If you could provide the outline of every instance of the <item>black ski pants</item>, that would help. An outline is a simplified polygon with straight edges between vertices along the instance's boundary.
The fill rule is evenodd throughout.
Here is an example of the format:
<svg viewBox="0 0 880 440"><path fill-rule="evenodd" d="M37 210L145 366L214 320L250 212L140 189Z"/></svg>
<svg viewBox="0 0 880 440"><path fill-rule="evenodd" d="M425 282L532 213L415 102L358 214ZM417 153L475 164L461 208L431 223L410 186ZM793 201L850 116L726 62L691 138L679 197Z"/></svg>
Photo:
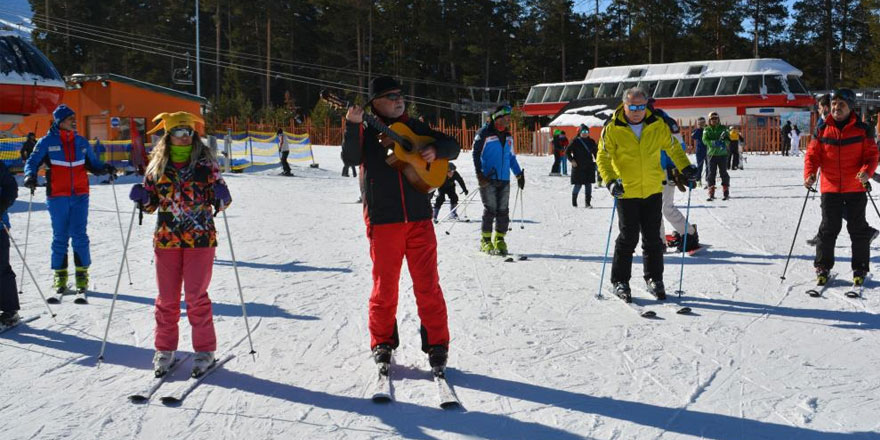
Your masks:
<svg viewBox="0 0 880 440"><path fill-rule="evenodd" d="M729 186L730 180L727 168L727 163L728 156L708 156L708 176L707 178L708 186L712 187L716 186L716 172L720 174L722 186Z"/></svg>
<svg viewBox="0 0 880 440"><path fill-rule="evenodd" d="M10 264L10 240L5 228L0 230L0 311L5 312L15 312L20 310L19 301L16 283L16 276Z"/></svg>
<svg viewBox="0 0 880 440"><path fill-rule="evenodd" d="M289 173L291 172L291 168L287 160L287 159L289 155L289 151L282 151L281 154L280 160L282 167L284 173Z"/></svg>
<svg viewBox="0 0 880 440"><path fill-rule="evenodd" d="M510 182L492 179L488 184L480 187L480 193L484 208L481 227L481 232L492 232L493 222L495 227L495 231L504 234L508 233L509 219L509 204Z"/></svg>
<svg viewBox="0 0 880 440"><path fill-rule="evenodd" d="M814 266L830 270L834 265L836 239L842 227L844 212L846 215L847 227L852 243L852 255L851 264L852 270L868 271L870 254L869 245L874 230L868 224L865 217L867 199L866 192L856 193L822 193L821 198L822 221L820 225Z"/></svg>
<svg viewBox="0 0 880 440"><path fill-rule="evenodd" d="M434 207L435 211L439 211L448 196L451 204L450 210L454 211L458 203L459 198L455 191L454 186L452 190L447 190L442 188L438 188L438 193L434 203Z"/></svg>
<svg viewBox="0 0 880 440"><path fill-rule="evenodd" d="M611 273L611 282L630 281L633 255L641 233L643 260L643 270L645 279L662 280L663 272L663 257L665 246L660 236L660 227L662 220L662 193L658 193L645 198L621 199L617 200L619 219L619 234L615 242L615 247Z"/></svg>

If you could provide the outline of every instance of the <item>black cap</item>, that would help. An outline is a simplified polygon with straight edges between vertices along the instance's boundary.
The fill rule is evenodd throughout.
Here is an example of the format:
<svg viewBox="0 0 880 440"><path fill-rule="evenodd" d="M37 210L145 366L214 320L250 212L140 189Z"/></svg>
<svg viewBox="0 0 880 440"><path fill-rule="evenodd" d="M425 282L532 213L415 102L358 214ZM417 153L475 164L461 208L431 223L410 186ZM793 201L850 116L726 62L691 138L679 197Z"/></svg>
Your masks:
<svg viewBox="0 0 880 440"><path fill-rule="evenodd" d="M842 88L842 89L833 90L831 98L832 100L837 99L845 101L850 109L854 110L855 103L856 97L854 92L850 89Z"/></svg>
<svg viewBox="0 0 880 440"><path fill-rule="evenodd" d="M392 90L400 90L401 88L398 82L391 77L387 76L381 76L373 79L369 85L369 102Z"/></svg>
<svg viewBox="0 0 880 440"><path fill-rule="evenodd" d="M589 131L589 127L585 124L581 124L579 128L579 130L580 132Z"/></svg>

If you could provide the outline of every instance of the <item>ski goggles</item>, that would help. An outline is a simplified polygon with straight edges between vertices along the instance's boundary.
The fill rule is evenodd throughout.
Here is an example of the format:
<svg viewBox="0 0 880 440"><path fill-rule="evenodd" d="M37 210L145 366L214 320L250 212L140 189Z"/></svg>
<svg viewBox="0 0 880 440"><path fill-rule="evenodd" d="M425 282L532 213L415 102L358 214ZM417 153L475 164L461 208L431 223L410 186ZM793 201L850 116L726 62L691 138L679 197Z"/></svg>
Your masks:
<svg viewBox="0 0 880 440"><path fill-rule="evenodd" d="M491 116L493 120L497 119L501 117L511 115L512 113L512 109L510 106L506 105L504 106L503 106L492 114Z"/></svg>
<svg viewBox="0 0 880 440"><path fill-rule="evenodd" d="M631 104L626 107L631 111L645 111L647 108L647 104L644 104L636 105Z"/></svg>
<svg viewBox="0 0 880 440"><path fill-rule="evenodd" d="M395 93L389 93L381 96L376 99L383 98L392 101L402 100L404 96L400 93L393 92Z"/></svg>
<svg viewBox="0 0 880 440"><path fill-rule="evenodd" d="M169 129L169 134L174 137L180 138L187 137L191 137L195 131L190 127L176 127L170 130Z"/></svg>

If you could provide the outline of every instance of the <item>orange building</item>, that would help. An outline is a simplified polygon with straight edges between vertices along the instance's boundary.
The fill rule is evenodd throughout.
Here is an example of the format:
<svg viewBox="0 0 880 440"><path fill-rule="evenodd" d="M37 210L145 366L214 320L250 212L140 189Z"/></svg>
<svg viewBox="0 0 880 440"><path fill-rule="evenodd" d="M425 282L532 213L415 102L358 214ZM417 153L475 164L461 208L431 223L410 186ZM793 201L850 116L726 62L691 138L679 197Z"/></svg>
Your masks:
<svg viewBox="0 0 880 440"><path fill-rule="evenodd" d="M67 86L62 102L71 108L76 113L78 133L91 140L97 138L103 141L124 140L132 139L132 132L136 130L140 139L146 139L146 132L153 127L152 118L162 112L185 111L200 115L202 107L208 103L205 98L192 94L114 74L76 74L65 78ZM5 130L24 137L28 132L34 132L38 138L44 135L52 122L52 115L33 115L25 117L13 127L4 127L0 123L0 130Z"/></svg>

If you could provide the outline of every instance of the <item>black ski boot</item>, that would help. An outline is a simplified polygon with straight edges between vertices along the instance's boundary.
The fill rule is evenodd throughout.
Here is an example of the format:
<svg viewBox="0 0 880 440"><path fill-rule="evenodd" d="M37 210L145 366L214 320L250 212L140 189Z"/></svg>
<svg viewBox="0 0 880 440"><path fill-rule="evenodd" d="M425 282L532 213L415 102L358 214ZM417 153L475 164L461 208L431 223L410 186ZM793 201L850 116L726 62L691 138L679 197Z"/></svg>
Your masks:
<svg viewBox="0 0 880 440"><path fill-rule="evenodd" d="M667 248L679 248L679 252L681 249L682 237L677 231L673 231L671 235L664 237L666 244Z"/></svg>
<svg viewBox="0 0 880 440"><path fill-rule="evenodd" d="M856 286L862 286L864 283L867 273L867 271L861 270L856 270L854 271L853 272L853 285Z"/></svg>
<svg viewBox="0 0 880 440"><path fill-rule="evenodd" d="M829 276L829 270L821 267L816 267L817 285L820 286L824 286L828 282Z"/></svg>
<svg viewBox="0 0 880 440"><path fill-rule="evenodd" d="M579 197L575 194L572 194L572 205L573 207L577 207L578 206L577 201L577 197Z"/></svg>
<svg viewBox="0 0 880 440"><path fill-rule="evenodd" d="M645 279L647 287L650 294L654 296L657 300L662 301L666 299L666 295L665 288L664 284L662 280L657 280Z"/></svg>
<svg viewBox="0 0 880 440"><path fill-rule="evenodd" d="M614 294L627 303L632 303L631 290L628 282L624 281L614 282Z"/></svg>
<svg viewBox="0 0 880 440"><path fill-rule="evenodd" d="M448 348L443 345L433 345L429 347L428 352L429 363L432 369L432 373L442 377L445 372L445 369L448 356Z"/></svg>
<svg viewBox="0 0 880 440"><path fill-rule="evenodd" d="M818 233L813 237L811 238L806 240L806 242L809 246L813 246L814 247L818 245L819 239L819 235Z"/></svg>
<svg viewBox="0 0 880 440"><path fill-rule="evenodd" d="M17 324L21 319L17 312L10 312L4 311L0 316L0 326L5 327L11 327Z"/></svg>
<svg viewBox="0 0 880 440"><path fill-rule="evenodd" d="M373 358L379 369L380 374L387 375L390 367L390 366L393 349L390 344L377 344L372 351Z"/></svg>

